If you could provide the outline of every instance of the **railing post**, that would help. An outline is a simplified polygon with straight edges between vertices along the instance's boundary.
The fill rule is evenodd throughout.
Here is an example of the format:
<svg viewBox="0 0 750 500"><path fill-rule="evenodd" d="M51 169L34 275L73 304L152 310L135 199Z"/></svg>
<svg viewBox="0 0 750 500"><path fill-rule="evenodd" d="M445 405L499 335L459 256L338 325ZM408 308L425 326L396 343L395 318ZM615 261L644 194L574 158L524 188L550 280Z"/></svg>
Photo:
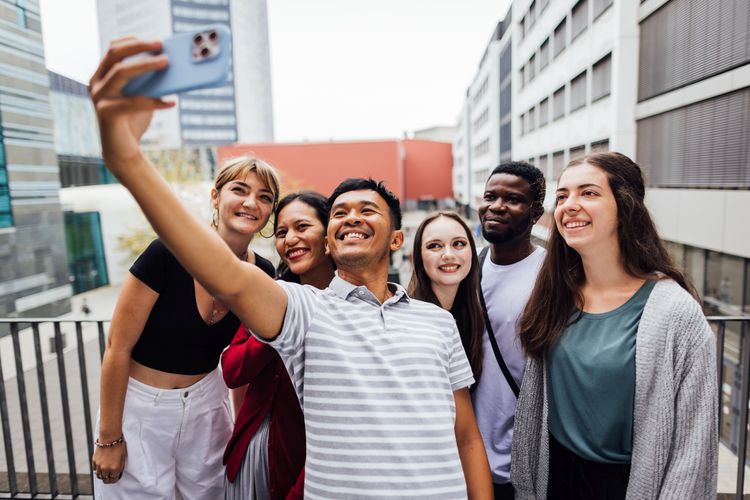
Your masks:
<svg viewBox="0 0 750 500"><path fill-rule="evenodd" d="M2 426L5 454L8 471L8 480L11 497L18 494L18 488L13 453L9 414L7 404L7 397L3 374L2 359L0 356L0 418L2 421Z"/></svg>
<svg viewBox="0 0 750 500"><path fill-rule="evenodd" d="M62 335L59 321L54 321L54 340L57 362L61 394L63 416L65 431L65 437L69 470L69 474L71 489L71 493L74 498L78 495L77 475L72 435L72 430L67 385L62 342Z"/></svg>
<svg viewBox="0 0 750 500"><path fill-rule="evenodd" d="M717 334L717 364L718 386L718 415L719 419L718 426L718 434L721 435L722 411L723 395L724 361L724 353L725 339L726 323L722 321L718 323Z"/></svg>
<svg viewBox="0 0 750 500"><path fill-rule="evenodd" d="M105 342L104 325L102 320L97 321L98 337L100 352L100 362L104 356L105 348Z"/></svg>
<svg viewBox="0 0 750 500"><path fill-rule="evenodd" d="M20 404L21 418L27 466L29 489L32 497L38 493L37 482L33 452L27 399L24 373L20 345L18 322L11 324L11 332L15 361L19 403Z"/></svg>
<svg viewBox="0 0 750 500"><path fill-rule="evenodd" d="M92 428L90 402L89 396L87 372L82 331L82 323L77 320L75 324L76 330L77 344L79 367L80 372L82 396L84 411L83 415L85 424L88 454L89 460L93 455L93 443L94 441ZM93 493L94 476L93 470L90 470L90 478Z"/></svg>
<svg viewBox="0 0 750 500"><path fill-rule="evenodd" d="M739 500L743 499L745 472L745 463L747 443L748 403L750 399L750 341L747 330L743 325L741 329L741 378L740 401L739 430L739 438L737 458L738 462L736 498Z"/></svg>
<svg viewBox="0 0 750 500"><path fill-rule="evenodd" d="M53 448L48 404L44 369L39 328L39 323L32 323L32 329L36 362L38 385L44 435L44 439L47 462L50 493L53 498L59 493L57 487L57 479L53 452Z"/></svg>

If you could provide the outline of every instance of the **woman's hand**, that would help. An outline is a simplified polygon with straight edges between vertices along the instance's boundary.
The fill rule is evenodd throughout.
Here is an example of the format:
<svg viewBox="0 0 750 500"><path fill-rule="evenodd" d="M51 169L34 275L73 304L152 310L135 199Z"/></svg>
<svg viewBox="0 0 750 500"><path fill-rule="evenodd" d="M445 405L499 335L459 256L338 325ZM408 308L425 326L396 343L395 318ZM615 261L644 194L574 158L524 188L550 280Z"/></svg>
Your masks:
<svg viewBox="0 0 750 500"><path fill-rule="evenodd" d="M126 444L123 440L119 445L103 448L97 446L94 452L92 460L92 468L96 477L103 481L106 485L115 483L122 477L122 473L125 465L127 455Z"/></svg>
<svg viewBox="0 0 750 500"><path fill-rule="evenodd" d="M89 83L89 91L98 119L101 138L103 157L108 167L114 171L140 155L140 140L150 123L154 110L168 108L174 106L174 102L138 96L132 97L123 97L122 90L130 79L148 72L165 69L170 63L165 55L146 55L126 60L130 56L157 51L163 46L160 41L147 42L133 37L127 37L113 41Z"/></svg>

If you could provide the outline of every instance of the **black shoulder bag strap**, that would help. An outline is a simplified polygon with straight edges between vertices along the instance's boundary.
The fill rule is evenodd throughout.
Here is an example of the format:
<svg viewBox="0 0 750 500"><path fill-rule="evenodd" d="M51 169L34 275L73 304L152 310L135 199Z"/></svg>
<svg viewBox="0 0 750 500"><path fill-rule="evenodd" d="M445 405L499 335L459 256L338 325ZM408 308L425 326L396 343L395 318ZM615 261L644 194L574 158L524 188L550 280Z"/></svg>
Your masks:
<svg viewBox="0 0 750 500"><path fill-rule="evenodd" d="M479 268L480 284L479 297L482 308L486 330L497 362L508 384L516 397L518 398L520 391L519 387L506 365L499 349L488 313L481 284L483 267L489 251L489 245L480 251L479 260Z"/></svg>

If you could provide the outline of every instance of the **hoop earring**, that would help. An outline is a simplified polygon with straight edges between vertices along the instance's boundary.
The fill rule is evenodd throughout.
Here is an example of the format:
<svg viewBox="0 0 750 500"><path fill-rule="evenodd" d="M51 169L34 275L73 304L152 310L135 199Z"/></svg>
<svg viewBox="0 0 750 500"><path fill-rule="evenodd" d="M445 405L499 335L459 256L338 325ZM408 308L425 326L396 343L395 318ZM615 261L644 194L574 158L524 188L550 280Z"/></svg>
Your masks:
<svg viewBox="0 0 750 500"><path fill-rule="evenodd" d="M218 208L214 208L212 212L211 225L214 229L218 229L219 215L219 213Z"/></svg>

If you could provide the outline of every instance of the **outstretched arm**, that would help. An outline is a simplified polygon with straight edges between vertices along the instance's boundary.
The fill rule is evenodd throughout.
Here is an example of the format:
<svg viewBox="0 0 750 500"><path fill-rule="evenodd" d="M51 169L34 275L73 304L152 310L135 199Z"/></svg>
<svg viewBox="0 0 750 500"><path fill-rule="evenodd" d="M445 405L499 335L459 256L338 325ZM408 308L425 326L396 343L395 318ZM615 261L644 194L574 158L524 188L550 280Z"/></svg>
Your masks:
<svg viewBox="0 0 750 500"><path fill-rule="evenodd" d="M124 98L121 91L129 79L147 72L166 68L169 62L164 55L125 60L131 56L161 49L161 42L147 42L130 37L113 41L90 82L89 88L99 123L104 161L110 170L133 195L156 232L187 271L197 279L211 294L230 307L237 316L255 333L265 339L273 339L280 331L287 303L286 295L279 285L254 265L239 261L219 236L198 220L184 207L152 164L140 151L140 139L147 129L155 110L172 107L175 103L143 97Z"/></svg>

